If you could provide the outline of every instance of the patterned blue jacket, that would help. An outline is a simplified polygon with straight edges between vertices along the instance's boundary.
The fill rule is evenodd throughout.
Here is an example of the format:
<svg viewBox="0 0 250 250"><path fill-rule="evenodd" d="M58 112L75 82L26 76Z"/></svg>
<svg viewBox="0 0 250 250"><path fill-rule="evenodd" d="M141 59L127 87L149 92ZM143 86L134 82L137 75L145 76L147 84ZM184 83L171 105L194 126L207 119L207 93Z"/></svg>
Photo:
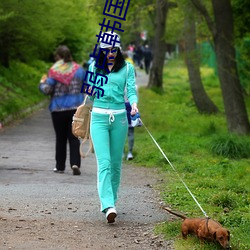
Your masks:
<svg viewBox="0 0 250 250"><path fill-rule="evenodd" d="M39 84L39 88L42 93L46 95L51 95L51 99L50 101L49 108L50 112L54 112L72 110L78 109L76 108L80 105L81 105L84 99L84 95L81 91L82 85L84 81L85 73L84 69L81 67L75 72L74 76L69 85L64 84L55 80L55 79L51 78L47 78L45 82Z"/></svg>

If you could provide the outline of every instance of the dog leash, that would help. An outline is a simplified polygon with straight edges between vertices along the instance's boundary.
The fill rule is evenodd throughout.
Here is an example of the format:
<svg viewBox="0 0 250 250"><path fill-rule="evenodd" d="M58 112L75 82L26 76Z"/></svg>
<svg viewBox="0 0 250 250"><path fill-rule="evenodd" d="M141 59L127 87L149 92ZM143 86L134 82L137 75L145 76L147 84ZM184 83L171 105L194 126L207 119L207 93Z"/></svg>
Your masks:
<svg viewBox="0 0 250 250"><path fill-rule="evenodd" d="M154 143L155 143L158 148L169 164L175 172L187 190L191 196L198 206L205 216L206 218L210 218L209 217L203 209L197 200L188 187L178 173L176 169L165 154L161 148L152 135L145 125L142 121L141 118L139 118L141 122L152 139Z"/></svg>

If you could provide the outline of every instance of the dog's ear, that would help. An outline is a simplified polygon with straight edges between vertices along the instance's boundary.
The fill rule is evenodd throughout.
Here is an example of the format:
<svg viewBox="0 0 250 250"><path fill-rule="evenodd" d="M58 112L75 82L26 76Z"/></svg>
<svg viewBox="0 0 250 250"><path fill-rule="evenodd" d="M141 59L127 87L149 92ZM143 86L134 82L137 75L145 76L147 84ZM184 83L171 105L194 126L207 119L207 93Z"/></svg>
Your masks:
<svg viewBox="0 0 250 250"><path fill-rule="evenodd" d="M214 232L213 235L213 239L216 240L216 232Z"/></svg>
<svg viewBox="0 0 250 250"><path fill-rule="evenodd" d="M228 238L227 236L229 242L230 240L230 232L231 231L227 230L228 234Z"/></svg>

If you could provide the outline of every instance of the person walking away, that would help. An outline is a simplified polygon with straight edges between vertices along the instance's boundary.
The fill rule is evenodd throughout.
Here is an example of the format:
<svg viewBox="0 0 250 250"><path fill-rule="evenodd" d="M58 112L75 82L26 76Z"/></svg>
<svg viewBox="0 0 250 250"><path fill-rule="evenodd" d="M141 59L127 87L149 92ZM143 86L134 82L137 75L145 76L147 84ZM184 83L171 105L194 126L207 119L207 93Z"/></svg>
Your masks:
<svg viewBox="0 0 250 250"><path fill-rule="evenodd" d="M124 98L124 91L126 90L128 99L131 105L131 115L135 115L138 111L137 104L137 97L135 85L135 73L133 65L126 63L121 52L120 40L120 36L114 32L106 32L102 34L103 38L100 44L101 52L100 56L96 60L96 64L94 63L89 67L89 71L94 72L96 76L95 85L89 81L92 88L101 87L104 91L101 97L95 96L93 102L93 107L91 115L91 120L90 131L96 157L98 170L97 177L97 185L99 197L101 205L101 212L105 213L106 217L108 223L114 223L117 215L116 207L116 203L118 199L118 190L120 185L122 161L123 151L126 139L128 128L128 123L126 113ZM104 85L101 77L107 79ZM109 37L105 43L104 37ZM110 38L113 42L112 44Z"/></svg>
<svg viewBox="0 0 250 250"><path fill-rule="evenodd" d="M131 122L131 115L130 117L131 111L131 106L129 102L130 101L126 101L125 103L126 107L128 123L128 131L127 135L128 141L128 151L126 159L128 160L132 160L133 159L133 155L134 139L134 127L132 127Z"/></svg>
<svg viewBox="0 0 250 250"><path fill-rule="evenodd" d="M127 97L125 92L125 104L127 113L128 125L128 132L127 136L128 144L128 151L126 159L128 160L132 160L133 158L134 139L134 128L131 124L131 114L130 116L131 110L131 106L127 98ZM132 59L128 57L128 56L127 52L124 52L123 54L125 61L131 63L134 67L134 63ZM135 77L136 75L136 71L134 68L135 72ZM137 89L137 84L136 86L136 91ZM138 91L137 93L137 98L138 96ZM124 153L125 155L125 152Z"/></svg>
<svg viewBox="0 0 250 250"><path fill-rule="evenodd" d="M70 165L73 171L73 175L80 175L81 173L80 169L81 163L81 159L79 150L80 142L72 133L72 118L77 108L84 101L84 96L81 92L81 88L85 77L85 71L80 65L73 61L70 50L67 46L62 45L57 48L54 54L56 62L54 64L50 69L47 76L42 78L39 87L40 90L43 94L51 96L49 107L51 113L52 121L56 137L55 155L56 165L53 171L56 173L64 173L66 166L67 144L67 140L69 143L69 149Z"/></svg>
<svg viewBox="0 0 250 250"><path fill-rule="evenodd" d="M144 54L143 53L144 61L145 71L147 75L149 72L150 66L152 59L152 54L151 50L148 45L145 45Z"/></svg>
<svg viewBox="0 0 250 250"><path fill-rule="evenodd" d="M141 45L137 45L139 46L136 46L134 53L135 54L135 58L134 60L137 66L141 69L143 69L143 65L142 61L143 57L143 47Z"/></svg>

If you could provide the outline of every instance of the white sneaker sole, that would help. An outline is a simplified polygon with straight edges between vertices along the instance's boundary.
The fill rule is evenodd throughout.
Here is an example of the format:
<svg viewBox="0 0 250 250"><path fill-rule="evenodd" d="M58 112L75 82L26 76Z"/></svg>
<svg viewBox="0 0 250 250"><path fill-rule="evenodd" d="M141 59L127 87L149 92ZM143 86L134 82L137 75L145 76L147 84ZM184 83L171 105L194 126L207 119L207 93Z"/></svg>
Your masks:
<svg viewBox="0 0 250 250"><path fill-rule="evenodd" d="M65 171L59 170L58 171L55 167L53 170L53 172L63 174L64 172Z"/></svg>
<svg viewBox="0 0 250 250"><path fill-rule="evenodd" d="M109 208L106 214L106 216L108 223L114 223L115 221L116 216L117 218L117 213L115 209L114 208L110 208L110 210Z"/></svg>

